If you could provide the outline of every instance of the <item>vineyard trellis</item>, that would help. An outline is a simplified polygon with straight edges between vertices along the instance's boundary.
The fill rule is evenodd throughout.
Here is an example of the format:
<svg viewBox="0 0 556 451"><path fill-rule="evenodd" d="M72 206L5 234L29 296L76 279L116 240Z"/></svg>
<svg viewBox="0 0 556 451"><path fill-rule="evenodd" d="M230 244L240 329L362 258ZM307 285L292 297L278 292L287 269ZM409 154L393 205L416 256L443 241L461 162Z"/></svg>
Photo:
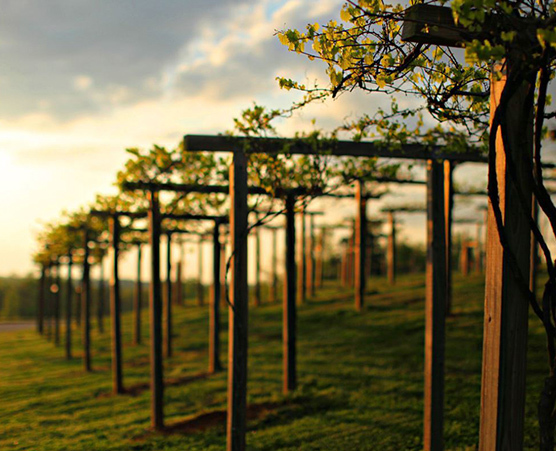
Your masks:
<svg viewBox="0 0 556 451"><path fill-rule="evenodd" d="M229 449L244 449L245 443L246 412L247 312L248 297L246 244L250 225L246 218L249 212L248 195L276 197L286 202L284 210L272 212L272 217L284 212L286 217L286 252L283 309L284 392L295 390L297 383L296 360L296 295L297 288L295 214L306 208L302 195L317 197L322 195L341 198L350 197L354 194L341 194L319 190L311 191L306 188L281 188L271 194L264 188L248 185L248 157L251 151L275 153L310 154L311 150L297 140L283 140L252 138L244 142L242 138L220 137L185 137L184 147L186 153L192 151L222 151L223 141L234 156L228 185L205 183L179 183L170 180L141 182L121 181L120 185L124 192L137 191L146 194L146 201L140 204L142 209L91 210L88 215L109 218L111 246L118 250L119 218L126 216L133 220L148 219L149 242L151 247L151 282L150 286L151 336L151 423L156 430L164 428L163 401L164 387L162 365L163 348L162 287L160 276L160 237L165 233L180 233L178 228L162 228L162 220L213 221L218 226L224 217L212 214L184 213L171 213L162 210L160 205L161 191L167 191L182 197L189 194L218 195L229 194L230 199L231 279L229 302L229 391L228 439ZM380 157L394 159L418 159L427 161L428 261L427 270L426 333L426 355L425 378L427 382L425 405L427 435L442 429L443 409L443 350L447 273L445 228L446 220L445 202L446 184L444 170L446 165L443 159L448 158L452 161L482 161L482 157L472 153L450 154L439 148L430 151L426 146L387 150L375 144L334 141L331 149L334 156ZM355 235L358 252L355 268L359 280L366 281L366 199L376 197L372 191L366 192L363 180L356 180L357 215L360 219ZM89 321L86 288L88 279L89 227L80 229L84 236L83 325ZM212 304L217 305L221 251L217 226L213 229L214 239L214 286ZM355 307L362 310L364 285L356 284L355 293L361 292L360 302ZM171 314L166 308L166 332L170 331ZM119 310L112 308L112 330L116 330L114 319ZM314 255L313 251L303 254L301 261L306 261ZM168 284L166 302L170 303L173 297ZM244 143L255 146L256 150L245 152ZM127 228L129 232L144 233L145 229ZM113 277L117 278L118 270L116 262L113 266ZM114 361L121 360L114 347ZM123 387L120 373L120 383L114 382L114 387ZM171 267L167 262L167 276L171 276ZM397 183L395 178L383 182ZM314 236L311 232L310 244L314 242ZM118 375L116 366L112 374ZM137 245L133 240L128 245Z"/></svg>

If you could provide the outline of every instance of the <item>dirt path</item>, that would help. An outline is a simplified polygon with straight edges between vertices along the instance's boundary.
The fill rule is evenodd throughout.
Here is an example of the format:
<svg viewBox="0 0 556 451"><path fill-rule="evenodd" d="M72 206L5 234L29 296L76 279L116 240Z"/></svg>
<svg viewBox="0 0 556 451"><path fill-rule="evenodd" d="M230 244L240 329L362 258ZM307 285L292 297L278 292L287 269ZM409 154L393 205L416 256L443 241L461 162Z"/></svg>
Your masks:
<svg viewBox="0 0 556 451"><path fill-rule="evenodd" d="M33 327L35 323L30 321L26 321L28 322L18 322L4 323L0 323L0 333L3 332L9 332L21 330L28 329Z"/></svg>

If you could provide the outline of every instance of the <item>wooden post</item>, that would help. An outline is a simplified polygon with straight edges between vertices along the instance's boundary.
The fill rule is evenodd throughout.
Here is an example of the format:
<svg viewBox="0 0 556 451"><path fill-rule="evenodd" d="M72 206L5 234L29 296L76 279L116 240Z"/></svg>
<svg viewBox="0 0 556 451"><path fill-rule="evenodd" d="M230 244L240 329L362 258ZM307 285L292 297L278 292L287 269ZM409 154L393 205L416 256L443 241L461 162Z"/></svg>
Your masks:
<svg viewBox="0 0 556 451"><path fill-rule="evenodd" d="M246 447L245 439L246 431L247 393L248 320L248 289L247 242L248 224L247 185L247 159L245 153L237 150L233 155L233 160L230 170L230 236L232 252L229 317L228 386L227 451L244 451Z"/></svg>
<svg viewBox="0 0 556 451"><path fill-rule="evenodd" d="M227 306L227 283L226 279L227 265L226 244L225 239L221 246L221 255L220 259L221 263L221 295L220 302L222 306Z"/></svg>
<svg viewBox="0 0 556 451"><path fill-rule="evenodd" d="M60 346L60 318L61 320L60 298L61 292L60 263L57 261L54 267L56 272L55 281L52 287L53 288L54 312L54 340L55 346Z"/></svg>
<svg viewBox="0 0 556 451"><path fill-rule="evenodd" d="M172 234L168 232L166 233L167 241L167 250L166 254L167 258L167 273L166 286L165 309L165 349L167 358L172 356L172 276L172 256L171 252L172 248Z"/></svg>
<svg viewBox="0 0 556 451"><path fill-rule="evenodd" d="M525 397L526 358L528 325L528 303L508 262L508 250L503 248L500 242L493 207L489 201L488 209L485 306L483 342L483 360L479 449L483 451L496 449L513 450L522 450ZM527 162L532 161L533 137L533 96L531 92L534 82L522 84L511 92L507 109L501 113L506 127L508 148L504 148L500 130L496 138L496 174L500 196L499 204L506 230L507 245L513 254L522 277L526 282L530 267L530 230L527 217L531 211L532 192L530 179L531 167ZM506 82L505 78L498 80L493 75L490 86L492 118L499 103L501 94ZM518 184L528 204L525 211L520 203L514 183ZM514 162L516 182L509 176L507 156ZM509 71L514 70L512 61L507 61Z"/></svg>
<svg viewBox="0 0 556 451"><path fill-rule="evenodd" d="M444 373L446 298L446 260L445 207L443 186L444 182L443 164L437 161L429 160L427 164L427 257L426 280L425 321L425 373L424 450L429 451L443 450Z"/></svg>
<svg viewBox="0 0 556 451"><path fill-rule="evenodd" d="M364 183L357 180L355 187L356 190L355 195L357 206L357 212L355 226L355 309L360 312L363 310L365 293L366 277L365 265L366 261L366 245L367 223L367 201L365 196Z"/></svg>
<svg viewBox="0 0 556 451"><path fill-rule="evenodd" d="M489 214L488 207L484 209L483 221L484 227L483 226L484 231L483 236L483 255L482 257L483 267L486 275L486 269L488 264L487 262L487 258L488 236L488 220Z"/></svg>
<svg viewBox="0 0 556 451"><path fill-rule="evenodd" d="M307 290L311 298L315 298L315 245L314 222L314 214L309 214L309 225L308 242L306 258L306 265L307 271L306 278Z"/></svg>
<svg viewBox="0 0 556 451"><path fill-rule="evenodd" d="M183 305L183 262L184 260L182 255L177 263L176 268L175 281L176 279L176 284L175 305Z"/></svg>
<svg viewBox="0 0 556 451"><path fill-rule="evenodd" d="M477 273L481 273L483 270L483 246L481 242L481 224L479 221L476 225L476 262L475 269ZM486 228L486 224L485 222L485 226Z"/></svg>
<svg viewBox="0 0 556 451"><path fill-rule="evenodd" d="M46 336L47 340L51 340L53 335L52 312L52 294L51 290L52 284L52 265L51 263L47 266L46 273L45 310L46 328Z"/></svg>
<svg viewBox="0 0 556 451"><path fill-rule="evenodd" d="M388 212L388 219L390 227L390 233L388 237L387 250L387 272L388 282L392 285L394 285L396 281L396 268L397 264L396 259L396 224L394 214L393 212Z"/></svg>
<svg viewBox="0 0 556 451"><path fill-rule="evenodd" d="M76 294L75 303L75 319L77 327L81 327L82 311L82 303L83 305L82 299L83 287L82 283L78 283L75 288L75 296Z"/></svg>
<svg viewBox="0 0 556 451"><path fill-rule="evenodd" d="M462 236L460 255L460 269L463 276L466 277L469 275L469 247L467 242L467 238L464 236Z"/></svg>
<svg viewBox="0 0 556 451"><path fill-rule="evenodd" d="M120 292L119 269L120 221L118 215L111 215L109 219L109 225L111 238L112 256L112 273L110 283L111 330L112 377L113 393L118 394L123 393L122 371L122 356L121 333L121 305Z"/></svg>
<svg viewBox="0 0 556 451"><path fill-rule="evenodd" d="M323 287L324 271L324 242L325 228L322 228L320 233L318 237L316 249L315 268L315 281L316 287L320 289Z"/></svg>
<svg viewBox="0 0 556 451"><path fill-rule="evenodd" d="M44 263L41 267L41 273L39 281L39 292L38 296L37 317L37 329L38 333L42 335L44 332L44 313L45 309L46 271Z"/></svg>
<svg viewBox="0 0 556 451"><path fill-rule="evenodd" d="M197 292L197 304L201 307L204 303L204 289L202 280L203 268L203 254L202 249L203 237L199 237L198 254L198 269Z"/></svg>
<svg viewBox="0 0 556 451"><path fill-rule="evenodd" d="M278 276L277 275L277 228L272 228L272 251L271 264L272 270L269 291L269 302L273 303L277 301Z"/></svg>
<svg viewBox="0 0 556 451"><path fill-rule="evenodd" d="M345 289L348 285L348 272L349 250L349 246L347 240L346 242L341 256L340 273L341 284Z"/></svg>
<svg viewBox="0 0 556 451"><path fill-rule="evenodd" d="M260 237L260 228L257 226L254 232L255 234L255 287L254 306L257 307L261 305L261 272ZM258 215L256 215L256 222L260 221Z"/></svg>
<svg viewBox="0 0 556 451"><path fill-rule="evenodd" d="M305 206L303 206L300 213L301 226L300 235L299 260L298 275L297 282L298 296L298 300L301 304L305 303L306 299L307 290L306 279L307 268L306 267L306 235Z"/></svg>
<svg viewBox="0 0 556 451"><path fill-rule="evenodd" d="M149 238L151 249L151 278L149 298L150 324L150 378L151 400L151 426L156 430L160 430L164 427L163 408L163 393L162 330L162 308L161 291L160 268L160 243L161 225L159 205L158 192L154 191L148 191L148 195L150 206L148 214L149 230Z"/></svg>
<svg viewBox="0 0 556 451"><path fill-rule="evenodd" d="M444 160L444 206L445 216L446 256L446 304L446 314L450 315L452 311L452 233L453 211L453 198L454 194L453 181L453 177L454 163L448 160Z"/></svg>
<svg viewBox="0 0 556 451"><path fill-rule="evenodd" d="M284 394L296 389L296 279L295 246L295 197L291 194L286 197L286 211L285 272L283 306L283 361L284 371L283 388Z"/></svg>
<svg viewBox="0 0 556 451"><path fill-rule="evenodd" d="M72 358L71 345L72 332L71 328L72 310L73 292L72 267L73 263L71 250L68 254L67 279L66 284L66 288L65 329L65 356L68 361Z"/></svg>
<svg viewBox="0 0 556 451"><path fill-rule="evenodd" d="M186 305L187 293L187 257L186 259L187 247L183 241L181 244L181 259L182 263L181 270L180 275L181 273L181 280L183 281L182 286L182 298L181 305L184 306Z"/></svg>
<svg viewBox="0 0 556 451"><path fill-rule="evenodd" d="M366 276L367 280L371 277L372 273L371 269L372 265L373 245L374 237L372 233L367 233L366 259L365 267L366 269Z"/></svg>
<svg viewBox="0 0 556 451"><path fill-rule="evenodd" d="M99 265L100 267L100 272L98 286L97 316L97 326L100 334L104 333L104 312L105 290L105 283L104 270L103 257L101 256Z"/></svg>
<svg viewBox="0 0 556 451"><path fill-rule="evenodd" d="M354 269L355 263L355 220L353 220L352 228L352 232L348 240L348 246L347 269L347 284L351 287L355 288L355 267Z"/></svg>
<svg viewBox="0 0 556 451"><path fill-rule="evenodd" d="M134 324L133 333L133 343L137 345L141 344L141 324L142 302L142 278L141 274L142 260L142 244L138 242L137 247L137 256L136 279L134 293L134 297L133 306L134 316L133 320Z"/></svg>
<svg viewBox="0 0 556 451"><path fill-rule="evenodd" d="M213 233L213 285L212 296L210 305L209 344L209 373L215 373L222 370L220 359L220 274L221 264L220 260L221 254L220 235L219 231L220 225L220 221L215 221Z"/></svg>
<svg viewBox="0 0 556 451"><path fill-rule="evenodd" d="M82 340L84 352L83 353L83 361L84 369L87 373L91 371L90 335L90 311L91 297L90 276L89 253L89 230L85 227L84 232L83 246L84 250L83 265L83 275L81 293L81 304Z"/></svg>

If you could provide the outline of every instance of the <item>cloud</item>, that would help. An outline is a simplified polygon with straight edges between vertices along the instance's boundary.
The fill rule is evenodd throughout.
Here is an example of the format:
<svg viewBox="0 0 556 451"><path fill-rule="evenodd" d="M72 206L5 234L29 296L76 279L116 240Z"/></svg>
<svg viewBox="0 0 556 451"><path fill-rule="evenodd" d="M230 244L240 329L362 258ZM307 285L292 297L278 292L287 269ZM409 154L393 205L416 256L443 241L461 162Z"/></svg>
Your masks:
<svg viewBox="0 0 556 451"><path fill-rule="evenodd" d="M306 64L305 58L287 51L279 42L275 34L276 30L286 27L304 27L307 22L328 18L338 6L337 2L323 2L292 0L285 2L268 0L260 2L256 7L237 8L229 19L221 23L217 32L207 27L195 40L188 42L181 51L179 59L166 69L165 90L175 93L185 93L193 91L203 91L207 96L222 98L244 96L246 92L256 95L278 89L275 79L277 67L286 67L291 71L299 72Z"/></svg>
<svg viewBox="0 0 556 451"><path fill-rule="evenodd" d="M162 68L174 59L185 43L196 38L202 28L219 22L229 16L229 11L248 3L255 4L255 0L207 0L203 1L165 0L154 2L150 0L101 0L93 2L85 0L24 0L4 2L0 19L0 57L3 68L0 84L0 119L26 115L37 109L37 99L47 100L52 104L48 112L60 120L67 120L78 114L89 114L105 111L104 98L110 95L104 91L113 91L123 86L131 93L126 102L141 101L160 93L146 88L146 80L160 77ZM78 95L72 90L74 79L84 73L95 81L94 88Z"/></svg>
<svg viewBox="0 0 556 451"><path fill-rule="evenodd" d="M74 87L78 90L83 91L88 89L92 86L93 82L92 78L88 76L84 75L80 75L76 77L75 76L73 83Z"/></svg>

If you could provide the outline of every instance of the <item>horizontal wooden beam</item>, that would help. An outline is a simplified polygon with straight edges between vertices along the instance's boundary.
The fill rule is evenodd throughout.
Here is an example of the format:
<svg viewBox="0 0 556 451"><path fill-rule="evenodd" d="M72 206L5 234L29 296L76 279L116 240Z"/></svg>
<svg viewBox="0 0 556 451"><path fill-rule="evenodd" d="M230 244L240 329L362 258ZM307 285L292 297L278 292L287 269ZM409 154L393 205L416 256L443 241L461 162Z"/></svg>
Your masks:
<svg viewBox="0 0 556 451"><path fill-rule="evenodd" d="M451 8L448 7L424 4L417 4L410 7L405 11L404 22L402 28L402 40L408 42L457 47L462 47L464 42L472 40L478 36L470 33L463 28L455 24Z"/></svg>
<svg viewBox="0 0 556 451"><path fill-rule="evenodd" d="M389 148L386 144L379 142L331 141L317 151L323 155L362 157L370 158L375 157L400 159L427 160L432 159L458 161L462 162L467 161L485 163L487 160L485 155L471 149L465 153L447 152L441 146L432 147L419 144L404 144L395 149ZM254 153L310 155L317 153L314 148L307 142L300 139L268 138L255 138L233 137L221 135L184 135L184 150L191 151L229 152L243 151Z"/></svg>
<svg viewBox="0 0 556 451"><path fill-rule="evenodd" d="M180 220L201 221L212 221L220 223L228 223L228 216L224 215L214 215L192 214L161 214L163 220L168 219Z"/></svg>
<svg viewBox="0 0 556 451"><path fill-rule="evenodd" d="M94 216L98 217L107 218L118 216L128 217L134 219L140 219L148 217L146 212L133 212L119 211L99 210L93 209L89 211L89 216Z"/></svg>
<svg viewBox="0 0 556 451"><path fill-rule="evenodd" d="M225 185L202 185L184 184L168 182L161 183L143 182L126 182L122 185L122 189L131 191L134 190L166 191L186 193L217 194L229 194L229 186ZM344 193L322 192L324 193L313 192L301 187L296 188L278 190L276 194L278 196L291 194L295 196L300 196L308 194L313 194L318 197L352 198L355 194ZM250 186L248 189L248 194L253 195L262 195L271 196L271 194L263 188ZM367 194L366 198L379 198L380 195ZM116 213L124 215L126 213ZM161 216L165 218L166 214Z"/></svg>
<svg viewBox="0 0 556 451"><path fill-rule="evenodd" d="M207 236L211 234L211 231L204 232L194 231L178 228L161 228L161 234L184 234L202 236ZM145 229L131 229L123 232L123 233L128 232L136 232L143 233L148 232L148 229L144 228Z"/></svg>
<svg viewBox="0 0 556 451"><path fill-rule="evenodd" d="M453 219L452 222L454 224L482 224L483 221L482 221L478 219L467 218L463 218L461 219Z"/></svg>
<svg viewBox="0 0 556 451"><path fill-rule="evenodd" d="M212 194L224 194L229 195L229 191L230 189L228 185L209 185L187 184L168 182L161 183L147 182L126 182L122 185L122 189L131 191L134 190L165 191L185 193ZM270 193L263 188L250 186L252 187L248 187L248 194L253 195L265 195L270 196ZM290 192L299 195L306 194L307 190L300 188L294 188L290 190L283 190L286 192Z"/></svg>
<svg viewBox="0 0 556 451"><path fill-rule="evenodd" d="M348 198L351 199L355 199L355 193L338 193L330 192L328 193L324 193L320 196L324 197L328 197L340 199ZM379 199L382 195L380 194L376 195L368 193L367 192L364 196L365 199Z"/></svg>
<svg viewBox="0 0 556 451"><path fill-rule="evenodd" d="M423 213L427 212L427 208L424 206L417 206L413 207L386 207L382 209L381 208L381 212L390 213Z"/></svg>
<svg viewBox="0 0 556 451"><path fill-rule="evenodd" d="M425 186L426 185L426 181L422 180L411 179L391 177L374 177L371 183L374 182L386 183L401 184L408 184L421 185Z"/></svg>
<svg viewBox="0 0 556 451"><path fill-rule="evenodd" d="M121 188L125 191L165 191L185 193L214 194L229 194L229 187L226 185L210 185L188 184L168 182L161 183L153 182L124 182ZM267 193L262 189L257 187L255 194L259 194L258 190L262 194Z"/></svg>
<svg viewBox="0 0 556 451"><path fill-rule="evenodd" d="M481 196L485 196L489 194L486 190L468 191L462 191L454 190L454 195L462 196L466 197Z"/></svg>
<svg viewBox="0 0 556 451"><path fill-rule="evenodd" d="M160 215L162 219L187 220L212 221L224 223L228 221L228 217L224 215L208 215L183 213L168 213ZM143 219L147 218L147 212L137 212L115 211L95 210L91 210L89 214L93 216L105 217L120 216L136 219Z"/></svg>

